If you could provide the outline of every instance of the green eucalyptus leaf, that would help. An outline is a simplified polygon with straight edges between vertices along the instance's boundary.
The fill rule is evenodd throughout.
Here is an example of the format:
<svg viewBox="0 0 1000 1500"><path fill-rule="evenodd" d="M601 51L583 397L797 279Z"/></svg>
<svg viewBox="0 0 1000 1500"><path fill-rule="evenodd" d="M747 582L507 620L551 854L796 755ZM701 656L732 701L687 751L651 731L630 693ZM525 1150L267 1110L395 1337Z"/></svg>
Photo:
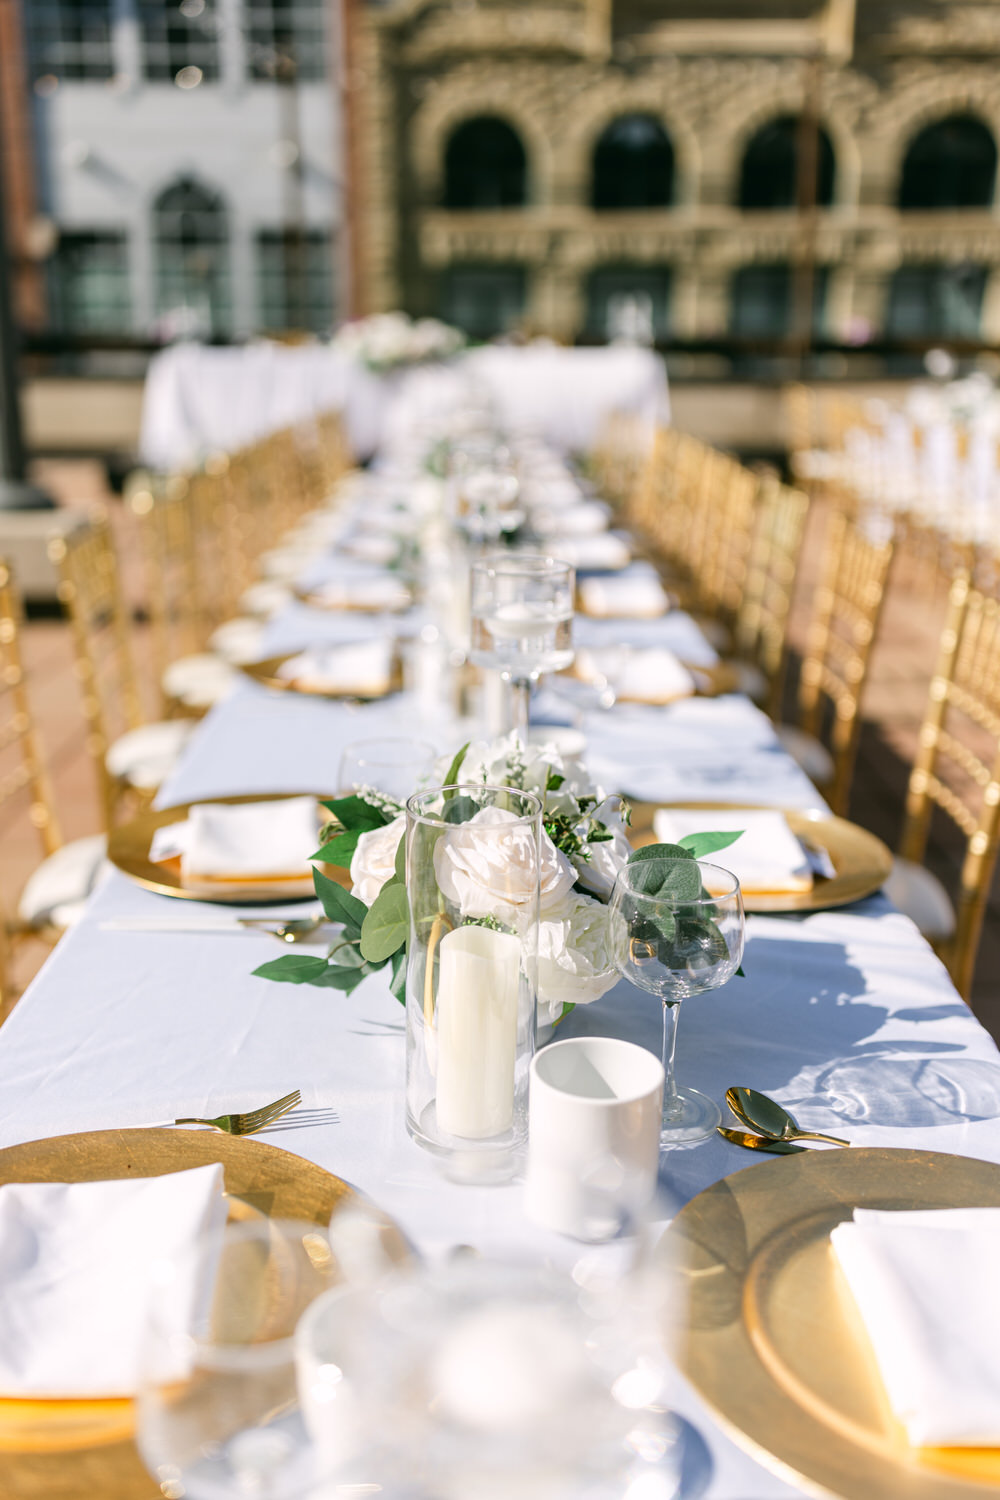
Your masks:
<svg viewBox="0 0 1000 1500"><path fill-rule="evenodd" d="M310 982L319 987L331 987L349 993L357 987L367 975L369 971L367 967L344 966L335 964L328 964L324 973Z"/></svg>
<svg viewBox="0 0 1000 1500"><path fill-rule="evenodd" d="M742 837L743 830L728 832L700 832L684 836L680 841L681 846L688 850L698 860L728 847Z"/></svg>
<svg viewBox="0 0 1000 1500"><path fill-rule="evenodd" d="M361 951L366 960L377 962L386 960L406 942L409 925L409 913L405 886L391 880L381 891L366 916L361 931Z"/></svg>
<svg viewBox="0 0 1000 1500"><path fill-rule="evenodd" d="M461 824L470 821L478 810L478 806L474 799L466 795L454 795L446 804L443 810L443 820L450 824Z"/></svg>
<svg viewBox="0 0 1000 1500"><path fill-rule="evenodd" d="M299 954L289 954L265 963L252 971L255 976L279 982L295 984L316 983L320 975L329 968L326 958L313 955Z"/></svg>
<svg viewBox="0 0 1000 1500"><path fill-rule="evenodd" d="M470 742L466 742L456 754L447 771L443 785L453 788L459 777L462 765L469 747ZM456 795L453 789L444 793L443 800L449 803Z"/></svg>
<svg viewBox="0 0 1000 1500"><path fill-rule="evenodd" d="M354 937L358 934L368 913L365 903L349 893L319 870L314 870L314 885L326 915L331 921L344 923L345 931Z"/></svg>
<svg viewBox="0 0 1000 1500"><path fill-rule="evenodd" d="M646 845L632 851L629 856L627 862L630 867L648 860L679 859L694 859L693 853L682 844L664 843L655 843Z"/></svg>
<svg viewBox="0 0 1000 1500"><path fill-rule="evenodd" d="M397 847L394 866L394 879L405 884L406 876L406 836L404 830Z"/></svg>

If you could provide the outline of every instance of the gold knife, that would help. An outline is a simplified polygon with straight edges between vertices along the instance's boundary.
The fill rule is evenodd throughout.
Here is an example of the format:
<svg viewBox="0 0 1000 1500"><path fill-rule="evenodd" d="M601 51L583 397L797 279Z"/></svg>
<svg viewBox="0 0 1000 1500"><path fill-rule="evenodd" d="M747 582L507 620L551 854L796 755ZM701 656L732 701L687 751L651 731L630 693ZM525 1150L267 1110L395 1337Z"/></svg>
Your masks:
<svg viewBox="0 0 1000 1500"><path fill-rule="evenodd" d="M809 1149L790 1141L766 1138L749 1132L721 1126L717 1126L718 1133L732 1143L751 1150L768 1152L776 1154L789 1154L801 1152Z"/></svg>

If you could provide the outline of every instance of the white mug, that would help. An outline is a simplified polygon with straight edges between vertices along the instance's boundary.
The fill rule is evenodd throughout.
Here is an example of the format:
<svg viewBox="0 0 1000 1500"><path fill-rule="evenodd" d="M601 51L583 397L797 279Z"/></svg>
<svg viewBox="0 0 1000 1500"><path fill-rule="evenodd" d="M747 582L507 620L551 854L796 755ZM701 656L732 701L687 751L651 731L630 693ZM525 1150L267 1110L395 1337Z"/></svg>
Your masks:
<svg viewBox="0 0 1000 1500"><path fill-rule="evenodd" d="M600 1037L580 1037L554 1042L535 1054L530 1069L529 1145L524 1204L526 1215L537 1224L585 1240L599 1240L615 1233L622 1209L631 1212L646 1206L654 1196L658 1167L664 1074L660 1060L647 1049L622 1040Z"/></svg>

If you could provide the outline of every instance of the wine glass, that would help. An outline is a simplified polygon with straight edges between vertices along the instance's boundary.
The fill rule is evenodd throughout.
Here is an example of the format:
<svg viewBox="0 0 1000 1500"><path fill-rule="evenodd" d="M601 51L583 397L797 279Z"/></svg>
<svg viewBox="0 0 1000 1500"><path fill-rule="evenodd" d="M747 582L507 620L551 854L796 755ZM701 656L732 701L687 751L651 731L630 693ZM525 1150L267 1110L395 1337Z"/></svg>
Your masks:
<svg viewBox="0 0 1000 1500"><path fill-rule="evenodd" d="M386 736L357 741L343 747L337 783L344 796L363 787L372 789L390 798L401 805L415 792L422 788L434 766L436 754L433 744L415 739Z"/></svg>
<svg viewBox="0 0 1000 1500"><path fill-rule="evenodd" d="M514 553L492 555L473 564L471 575L471 662L498 672L502 680L511 684L510 702L511 722L506 728L525 730L528 726L531 686L542 673L560 671L573 661L572 624L574 605L575 572L571 565L545 555Z"/></svg>
<svg viewBox="0 0 1000 1500"><path fill-rule="evenodd" d="M692 1088L677 1088L674 1073L677 1019L682 999L723 986L739 968L743 952L745 925L740 883L730 872L706 862L683 858L654 858L634 860L619 871L609 905L611 952L617 969L635 986L661 998L663 1016L662 1055L665 1077L661 1146L687 1145L709 1136L721 1120L721 1112L713 1101Z"/></svg>
<svg viewBox="0 0 1000 1500"><path fill-rule="evenodd" d="M167 1500L235 1500L251 1494L261 1500L294 1500L312 1493L324 1469L299 1407L293 1337L298 1319L312 1301L336 1283L339 1273L328 1241L317 1225L261 1218L233 1222L193 1242L184 1253L150 1267L156 1284L143 1344L137 1405L137 1441L140 1453Z"/></svg>

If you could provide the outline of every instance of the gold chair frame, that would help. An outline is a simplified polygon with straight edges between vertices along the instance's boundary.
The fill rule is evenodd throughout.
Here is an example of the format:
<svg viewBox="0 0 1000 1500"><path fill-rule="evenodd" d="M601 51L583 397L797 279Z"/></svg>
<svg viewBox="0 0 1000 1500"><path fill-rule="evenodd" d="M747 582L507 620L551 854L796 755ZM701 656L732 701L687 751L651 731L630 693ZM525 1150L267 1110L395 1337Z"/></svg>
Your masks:
<svg viewBox="0 0 1000 1500"><path fill-rule="evenodd" d="M734 629L734 644L738 658L752 663L764 674L769 692L763 706L775 721L780 717L787 655L787 633L810 498L805 492L780 483L776 478L763 479L757 498L756 520L746 567L745 582Z"/></svg>
<svg viewBox="0 0 1000 1500"><path fill-rule="evenodd" d="M953 580L937 664L908 787L905 822L900 847L901 856L918 864L924 861L934 808L939 808L958 826L967 841L962 865L954 935L938 948L960 993L968 999L1000 838L1000 602L975 590L965 572ZM961 737L954 731L954 713L974 728ZM948 783L946 767L962 783L965 796ZM979 737L980 749L969 741Z"/></svg>

